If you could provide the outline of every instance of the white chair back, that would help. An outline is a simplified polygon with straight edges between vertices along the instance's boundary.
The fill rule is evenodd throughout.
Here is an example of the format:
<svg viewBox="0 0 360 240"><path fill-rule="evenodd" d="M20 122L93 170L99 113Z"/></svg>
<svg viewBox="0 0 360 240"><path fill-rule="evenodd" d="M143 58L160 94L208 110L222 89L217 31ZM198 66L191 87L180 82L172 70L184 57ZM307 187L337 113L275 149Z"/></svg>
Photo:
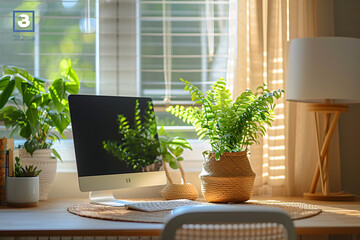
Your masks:
<svg viewBox="0 0 360 240"><path fill-rule="evenodd" d="M285 240L295 240L296 236L295 229L292 221L288 214L282 210L277 208L258 206L235 205L227 206L206 206L200 205L198 206L192 206L182 207L174 210L172 215L165 225L162 235L162 240L234 240L239 239L260 240Z"/></svg>

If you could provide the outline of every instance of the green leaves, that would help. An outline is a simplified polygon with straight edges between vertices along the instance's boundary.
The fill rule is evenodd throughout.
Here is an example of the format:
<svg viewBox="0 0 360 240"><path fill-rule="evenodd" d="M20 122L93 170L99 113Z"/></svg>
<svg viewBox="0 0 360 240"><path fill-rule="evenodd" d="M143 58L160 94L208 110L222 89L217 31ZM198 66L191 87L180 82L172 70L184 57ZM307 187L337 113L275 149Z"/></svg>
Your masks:
<svg viewBox="0 0 360 240"><path fill-rule="evenodd" d="M169 138L162 125L159 131L160 149L161 154L163 161L167 162L171 168L176 169L180 168L179 167L178 161L183 161L183 157L181 157L182 153L183 153L184 149L188 149L192 150L190 143L185 139L184 138L176 137L170 137Z"/></svg>
<svg viewBox="0 0 360 240"><path fill-rule="evenodd" d="M54 149L52 149L52 154L58 159L62 162L62 159L59 153Z"/></svg>
<svg viewBox="0 0 360 240"><path fill-rule="evenodd" d="M39 149L39 145L40 145L37 139L30 139L32 140L27 140L24 145L25 148L27 152L31 154L32 155L35 150L38 149Z"/></svg>
<svg viewBox="0 0 360 240"><path fill-rule="evenodd" d="M41 172L43 170L37 170L37 167L35 167L32 165L23 167L18 157L16 157L15 160L15 177L34 177L38 176Z"/></svg>
<svg viewBox="0 0 360 240"><path fill-rule="evenodd" d="M51 122L48 122L52 125L50 126L55 126L57 131L61 134L63 133L63 132L70 123L71 122L70 119L67 114L63 113L58 113L54 111L50 110L48 113L50 117Z"/></svg>
<svg viewBox="0 0 360 240"><path fill-rule="evenodd" d="M0 91L3 91L6 87L11 79L11 76L4 76L0 78Z"/></svg>
<svg viewBox="0 0 360 240"><path fill-rule="evenodd" d="M0 120L3 120L7 128L12 128L12 134L18 134L27 140L25 147L30 154L37 149L46 148L50 148L54 142L59 137L51 131L57 132L62 136L64 131L70 123L70 117L68 103L68 98L69 94L75 94L79 91L80 83L77 75L75 71L72 67L71 60L64 59L60 63L61 78L54 80L47 90L44 84L50 81L33 76L26 70L16 67L3 66L3 75L0 79ZM53 154L56 156L60 159L58 154Z"/></svg>
<svg viewBox="0 0 360 240"><path fill-rule="evenodd" d="M156 127L155 116L151 102L148 102L144 113L141 114L138 101L136 101L135 108L134 120L131 124L124 115L118 115L117 121L119 125L118 131L122 138L122 142L114 141L103 141L103 148L121 161L124 161L128 167L133 166L133 169L138 172L143 171L147 167L155 164L159 161L158 156L160 155L159 142L156 138Z"/></svg>
<svg viewBox="0 0 360 240"><path fill-rule="evenodd" d="M62 78L58 79L56 79L49 88L50 94L51 94L51 98L55 106L58 113L59 113L64 109L67 104L67 95L65 90L65 86L64 82Z"/></svg>
<svg viewBox="0 0 360 240"><path fill-rule="evenodd" d="M185 85L185 91L189 91L194 102L202 105L201 109L191 107L185 108L182 106L171 106L166 110L184 121L193 125L200 139L208 139L218 160L223 152L233 152L247 150L250 145L258 142L258 138L265 135L266 131L264 125L270 125L273 120L275 104L273 99L279 99L284 91L280 89L272 92L268 90L266 85L258 87L255 94L250 90L245 91L233 101L230 92L226 87L226 80L222 78L213 84L212 89L206 92L206 96L197 88L187 81L181 80Z"/></svg>
<svg viewBox="0 0 360 240"><path fill-rule="evenodd" d="M4 90L1 92L0 97L0 109L4 107L8 100L11 96L14 90L15 86L15 80L12 80L12 79L8 81L6 86L4 86ZM7 81L7 79L4 80Z"/></svg>
<svg viewBox="0 0 360 240"><path fill-rule="evenodd" d="M71 94L77 94L79 90L80 86L80 84L79 79L75 71L72 67L71 59L68 60L64 59L60 62L59 66L61 71L61 75L69 81L65 82L65 89Z"/></svg>

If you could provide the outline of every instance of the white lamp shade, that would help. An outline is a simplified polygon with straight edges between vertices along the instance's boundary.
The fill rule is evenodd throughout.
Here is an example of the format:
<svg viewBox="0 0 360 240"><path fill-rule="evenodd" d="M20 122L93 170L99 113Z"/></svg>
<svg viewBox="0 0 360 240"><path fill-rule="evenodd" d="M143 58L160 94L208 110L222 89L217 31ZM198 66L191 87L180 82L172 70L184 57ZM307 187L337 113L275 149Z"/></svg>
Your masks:
<svg viewBox="0 0 360 240"><path fill-rule="evenodd" d="M288 53L286 87L286 99L292 101L315 102L322 102L325 100L333 100L334 103L360 103L360 39L337 37L321 37L317 38L309 38L295 39L290 42Z"/></svg>

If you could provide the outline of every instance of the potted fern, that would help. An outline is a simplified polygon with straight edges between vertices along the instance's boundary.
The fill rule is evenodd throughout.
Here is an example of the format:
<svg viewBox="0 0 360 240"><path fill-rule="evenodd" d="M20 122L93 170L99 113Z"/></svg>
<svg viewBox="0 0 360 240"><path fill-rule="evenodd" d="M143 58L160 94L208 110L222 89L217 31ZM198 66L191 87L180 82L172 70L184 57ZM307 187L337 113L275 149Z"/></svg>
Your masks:
<svg viewBox="0 0 360 240"><path fill-rule="evenodd" d="M46 200L51 186L55 177L57 161L52 155L61 160L60 155L52 147L55 141L61 137L65 138L63 132L70 123L70 116L67 98L69 94L74 94L78 93L80 85L78 77L72 66L71 60L62 59L59 66L61 77L51 82L35 77L25 70L18 67L8 66L2 66L3 74L0 78L0 122L2 121L8 129L12 130L10 136L17 135L25 139L25 143L21 146L20 153L20 158L24 165L35 165L42 169L43 173L40 177L40 200Z"/></svg>
<svg viewBox="0 0 360 240"><path fill-rule="evenodd" d="M38 168L31 165L23 167L18 157L16 156L14 177L7 177L6 182L6 196L7 204L11 206L23 207L36 205L39 200L39 175L42 171L36 169Z"/></svg>
<svg viewBox="0 0 360 240"><path fill-rule="evenodd" d="M196 87L189 82L182 79L181 80L185 85L185 90L191 94L192 101L202 106L199 107L170 106L167 110L184 121L193 125L200 139L206 138L210 143L212 149L203 153L205 159L200 177L202 184L202 192L205 198L210 202L243 202L251 198L255 176L248 159L248 154L249 146L259 143L258 138L265 135L266 131L265 124L270 125L274 117L274 111L275 106L274 99L279 99L284 91L280 89L275 91L270 92L265 85L257 88L257 92L253 93L250 89L244 92L233 101L230 92L226 87L226 79L221 79L214 83L211 89L204 94Z"/></svg>

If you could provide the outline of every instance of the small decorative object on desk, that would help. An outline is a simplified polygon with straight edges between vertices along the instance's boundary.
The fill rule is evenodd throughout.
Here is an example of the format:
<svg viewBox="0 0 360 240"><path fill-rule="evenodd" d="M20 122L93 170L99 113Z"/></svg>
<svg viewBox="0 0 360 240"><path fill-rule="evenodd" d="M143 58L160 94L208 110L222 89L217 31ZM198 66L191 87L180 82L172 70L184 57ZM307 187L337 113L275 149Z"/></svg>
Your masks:
<svg viewBox="0 0 360 240"><path fill-rule="evenodd" d="M185 90L190 92L192 100L196 104L200 104L201 108L196 107L170 106L167 110L184 121L193 125L200 139L206 137L209 141L213 151L207 151L203 153L205 160L200 176L202 183L202 192L206 200L210 202L243 202L251 198L253 190L253 185L255 178L255 174L252 170L247 155L249 146L255 143L259 144L258 138L265 135L266 131L265 124L269 125L273 119L275 106L274 99L279 99L284 91L280 89L272 92L267 89L266 85L258 87L255 94L250 89L244 92L233 101L230 92L226 87L226 79L220 79L212 86L212 90L207 91L206 95L189 82L182 79L181 80L185 85Z"/></svg>
<svg viewBox="0 0 360 240"><path fill-rule="evenodd" d="M50 155L52 154L61 161L60 155L52 148L54 141L59 140L60 136L65 138L63 132L70 123L70 116L68 102L68 95L78 93L80 86L79 80L70 60L63 59L59 66L61 74L48 88L45 84L51 82L34 76L22 68L10 66L2 66L2 76L0 76L0 121L3 121L7 129L12 129L11 136L15 133L26 140L22 147L26 153L21 154L20 158L24 165L39 165L46 161L45 165L50 167L43 168L43 173L40 177L40 200L46 200L51 186L55 177L57 160Z"/></svg>
<svg viewBox="0 0 360 240"><path fill-rule="evenodd" d="M41 170L37 170L37 168L32 165L23 167L18 157L16 157L14 177L8 177L6 184L6 201L9 206L22 207L36 206L39 199L39 178L38 176L41 172Z"/></svg>
<svg viewBox="0 0 360 240"><path fill-rule="evenodd" d="M163 127L159 131L160 149L163 161L164 170L165 170L168 183L160 192L163 197L168 200L179 199L186 199L195 200L198 196L198 192L195 186L189 183L187 183L185 173L181 163L183 159L181 156L185 148L192 150L191 146L187 140L182 138L176 137L169 137L165 131ZM183 184L175 184L171 177L168 169L167 164L174 169L180 169Z"/></svg>

